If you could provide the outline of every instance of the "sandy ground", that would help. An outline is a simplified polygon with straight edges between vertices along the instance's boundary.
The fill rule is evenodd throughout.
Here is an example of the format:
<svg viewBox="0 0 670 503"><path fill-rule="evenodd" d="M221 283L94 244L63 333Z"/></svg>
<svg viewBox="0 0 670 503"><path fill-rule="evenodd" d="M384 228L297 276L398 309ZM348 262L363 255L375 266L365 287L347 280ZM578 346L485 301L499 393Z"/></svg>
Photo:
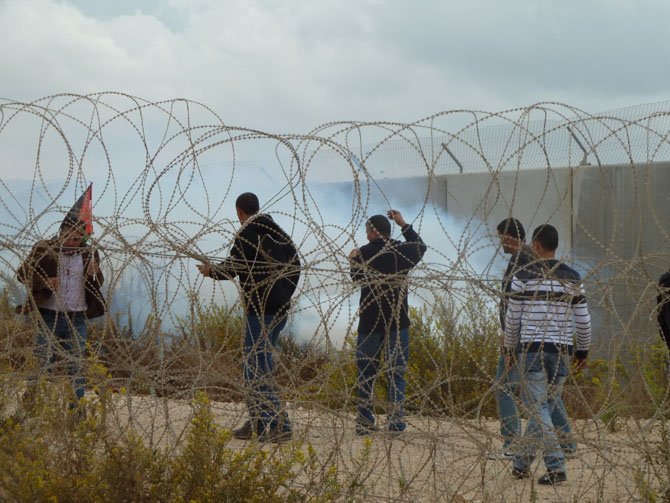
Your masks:
<svg viewBox="0 0 670 503"><path fill-rule="evenodd" d="M659 442L656 422L622 421L621 429L613 434L597 421L579 421L574 425L579 444L577 457L567 461L568 482L554 487L538 486L535 480L545 471L541 458L534 462L532 479L516 480L511 476L511 461L487 461L486 453L500 446L498 421L436 419L410 416L408 430L400 435L378 434L365 438L358 437L354 430L353 415L288 406L295 433L291 446L312 444L324 466L336 466L340 482L346 486L356 486L365 501L408 501L501 502L528 501L551 502L616 502L641 501L634 477L635 472L647 474L650 467L643 459L645 441ZM186 401L115 395L109 419L119 430L131 426L153 445L170 446L180 444L193 412L191 404ZM212 409L218 423L225 428L236 428L245 421L244 404L213 402ZM233 448L243 448L248 442L232 440L229 445ZM264 449L280 451L287 445L266 445ZM647 451L658 449L653 444Z"/></svg>

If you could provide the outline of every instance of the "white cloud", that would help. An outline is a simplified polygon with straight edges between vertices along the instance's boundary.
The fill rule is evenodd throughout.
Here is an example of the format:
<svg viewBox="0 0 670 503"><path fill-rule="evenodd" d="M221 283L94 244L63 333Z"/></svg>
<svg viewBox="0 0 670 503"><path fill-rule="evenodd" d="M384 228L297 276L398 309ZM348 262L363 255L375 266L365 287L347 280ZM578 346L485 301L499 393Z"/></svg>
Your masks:
<svg viewBox="0 0 670 503"><path fill-rule="evenodd" d="M118 90L150 99L185 97L199 100L215 109L227 122L262 129L303 132L320 123L335 120L411 120L449 108L501 109L546 100L566 101L592 111L663 98L670 71L663 63L668 49L663 24L670 7L660 0L591 2L535 0L505 2L482 0L467 2L421 0L412 2L342 0L328 3L297 0L183 0L109 3L45 0L5 0L0 3L0 30L3 47L13 48L0 54L0 65L3 69L2 96L26 100L64 91L87 92Z"/></svg>

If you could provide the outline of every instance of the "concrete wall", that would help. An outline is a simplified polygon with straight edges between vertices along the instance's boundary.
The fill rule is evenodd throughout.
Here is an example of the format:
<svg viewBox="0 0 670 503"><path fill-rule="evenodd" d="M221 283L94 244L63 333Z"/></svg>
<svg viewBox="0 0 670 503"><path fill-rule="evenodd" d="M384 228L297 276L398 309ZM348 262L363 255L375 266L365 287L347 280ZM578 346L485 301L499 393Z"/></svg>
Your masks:
<svg viewBox="0 0 670 503"><path fill-rule="evenodd" d="M572 242L570 169L560 170L528 170L512 172L460 174L446 175L446 206L448 214L460 220L484 223L488 231L495 236L497 223L512 215L520 220L529 235L539 224L550 223L558 229L560 237L559 253L564 254L570 251Z"/></svg>
<svg viewBox="0 0 670 503"><path fill-rule="evenodd" d="M598 353L605 354L619 351L629 341L656 337L655 308L656 283L661 273L670 267L670 162L645 165L582 166L578 167L496 173L455 174L446 176L446 206L448 214L460 219L479 221L493 232L498 222L511 215L520 219L530 234L536 225L548 222L557 227L560 234L559 256L575 266L584 276L591 305Z"/></svg>
<svg viewBox="0 0 670 503"><path fill-rule="evenodd" d="M429 184L426 177L389 178L361 184L361 195L354 194L351 182L329 184L332 190L350 195L369 212L381 212L391 204L405 208L426 203L454 219L463 235L476 236L489 235L495 243L495 229L498 222L511 215L521 220L529 235L538 224L549 223L557 227L560 237L558 256L573 266L583 275L594 322L595 349L598 354L609 356L623 349L630 340L655 340L658 331L654 314L657 278L670 267L670 163L655 163L646 165L618 165L529 170L491 173L457 173L437 177Z"/></svg>

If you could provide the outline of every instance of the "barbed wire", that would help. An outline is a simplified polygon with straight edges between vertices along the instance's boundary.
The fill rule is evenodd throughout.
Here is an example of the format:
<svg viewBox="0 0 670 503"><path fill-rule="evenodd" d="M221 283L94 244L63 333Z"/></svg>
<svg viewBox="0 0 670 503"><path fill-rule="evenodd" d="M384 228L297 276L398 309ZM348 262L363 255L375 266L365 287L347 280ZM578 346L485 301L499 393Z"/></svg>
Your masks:
<svg viewBox="0 0 670 503"><path fill-rule="evenodd" d="M88 367L99 363L107 370L100 386L112 389L106 422L111 430L135 429L148 445L179 450L194 411L191 401L199 389L209 393L217 420L228 429L243 423L246 388L241 373L244 318L238 283L203 279L195 264L224 262L239 231L234 198L247 190L258 194L262 210L289 234L299 251L301 279L295 292L274 379L294 428L294 441L316 445L320 464L335 467L343 498L426 501L627 501L670 490L650 452L663 446L668 387L664 364L667 355L656 325L656 283L670 262L670 101L595 115L560 103L543 103L496 113L466 110L444 112L409 123L379 122L330 122L303 134L280 134L229 124L207 105L184 99L150 101L114 91L86 95L60 94L29 102L0 99L0 274L6 298L2 355L6 409L16 408L9 383L29 381L37 366L32 356L41 323L34 317L16 317L10 307L26 302L26 288L17 281L17 270L37 241L56 235L61 220L91 181L94 187L92 248L101 251L108 313L90 324ZM592 369L570 375L563 395L573 417L573 437L578 443L578 458L567 461L569 483L547 489L512 479L509 463L487 459L502 443L494 396L500 389L495 376L501 332L497 313L506 261L495 229L499 221L513 215L529 230L549 222L560 231L560 256L582 274L593 321ZM407 432L356 436L356 332L360 284L352 280L349 253L367 242L365 227L370 216L398 209L428 246L423 259L399 285L407 287L412 308L407 379ZM393 407L377 388L374 405L382 418ZM396 280L384 275L375 288L388 288ZM378 381L384 381L390 363L384 362ZM99 401L89 384L86 400ZM398 225L391 234L403 242Z"/></svg>

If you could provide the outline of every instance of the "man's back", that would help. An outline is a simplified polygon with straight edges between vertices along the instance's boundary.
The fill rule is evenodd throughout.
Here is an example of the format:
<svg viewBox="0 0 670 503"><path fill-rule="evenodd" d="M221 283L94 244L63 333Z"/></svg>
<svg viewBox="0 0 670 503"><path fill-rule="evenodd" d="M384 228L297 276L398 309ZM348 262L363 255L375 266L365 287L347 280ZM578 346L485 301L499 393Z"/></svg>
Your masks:
<svg viewBox="0 0 670 503"><path fill-rule="evenodd" d="M403 232L407 242L381 238L373 240L360 248L360 259L352 265L351 274L352 279L361 284L361 292L359 314L360 318L358 331L362 333L371 333L377 331L386 332L409 327L407 292L407 276L410 270L420 262L427 247L410 225Z"/></svg>
<svg viewBox="0 0 670 503"><path fill-rule="evenodd" d="M232 247L229 258L213 270L212 277L219 279L231 279L238 275L246 309L259 315L275 314L285 312L290 304L290 299L297 287L300 274L300 260L297 249L291 239L269 215L259 214L251 219L240 229Z"/></svg>

